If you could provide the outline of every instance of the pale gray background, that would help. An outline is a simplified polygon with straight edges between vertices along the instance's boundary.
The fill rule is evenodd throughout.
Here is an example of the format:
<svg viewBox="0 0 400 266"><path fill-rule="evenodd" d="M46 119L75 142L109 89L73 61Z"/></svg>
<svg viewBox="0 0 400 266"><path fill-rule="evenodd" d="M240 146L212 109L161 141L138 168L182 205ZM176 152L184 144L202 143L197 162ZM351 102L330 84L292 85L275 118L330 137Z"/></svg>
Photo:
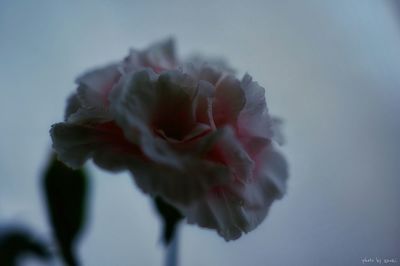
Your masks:
<svg viewBox="0 0 400 266"><path fill-rule="evenodd" d="M389 1L368 0L316 1L142 1L122 1L0 0L0 223L23 223L45 235L49 233L38 181L50 147L49 126L62 119L66 98L75 87L73 79L87 68L122 58L130 47L142 48L154 41L172 35L177 38L179 55L184 56L196 51L209 55L224 56L241 74L247 71L267 89L267 99L271 111L285 119L285 132L289 142L283 149L290 163L291 175L287 197L273 205L270 215L259 228L235 242L227 243L214 232L185 225L181 233L181 264L194 266L361 265L361 258L396 258L400 262L400 119L400 7ZM89 163L94 179L91 202L92 216L88 230L80 245L83 264L91 266L161 265L163 258L162 246L159 241L159 222L148 198L133 185L128 174L113 175L99 170Z"/></svg>

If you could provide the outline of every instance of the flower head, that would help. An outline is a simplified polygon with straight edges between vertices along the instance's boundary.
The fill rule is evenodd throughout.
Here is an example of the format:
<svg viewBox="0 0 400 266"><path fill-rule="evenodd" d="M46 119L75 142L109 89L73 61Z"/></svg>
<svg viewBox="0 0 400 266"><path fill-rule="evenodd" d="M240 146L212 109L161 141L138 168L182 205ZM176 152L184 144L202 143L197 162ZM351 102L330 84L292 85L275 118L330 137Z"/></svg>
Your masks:
<svg viewBox="0 0 400 266"><path fill-rule="evenodd" d="M214 229L227 240L235 239L252 230L264 219L272 202L284 194L288 173L285 159L275 148L274 143L277 138L276 122L268 113L263 89L247 73L240 81L235 77L233 70L221 62L213 60L206 62L200 58L181 63L176 57L172 39L152 45L144 51L131 50L129 55L121 62L96 69L84 74L77 79L78 89L68 100L64 122L53 125L50 131L54 148L60 160L73 168L80 168L86 160L91 159L101 168L112 171L130 170L137 185L147 194L161 197L179 209L187 217L187 222Z"/></svg>

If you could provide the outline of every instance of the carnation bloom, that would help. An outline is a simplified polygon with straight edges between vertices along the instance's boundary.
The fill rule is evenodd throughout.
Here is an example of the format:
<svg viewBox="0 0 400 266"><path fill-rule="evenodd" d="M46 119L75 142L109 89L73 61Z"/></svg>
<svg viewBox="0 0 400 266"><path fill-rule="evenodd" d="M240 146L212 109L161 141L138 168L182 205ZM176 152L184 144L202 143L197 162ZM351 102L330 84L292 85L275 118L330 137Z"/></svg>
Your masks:
<svg viewBox="0 0 400 266"><path fill-rule="evenodd" d="M233 71L223 63L214 60L206 62L200 58L180 63L175 56L173 40L168 40L153 45L143 51L132 50L123 61L87 72L77 79L78 89L68 100L64 122L53 125L50 132L58 158L72 168L79 168L90 158L101 168L112 171L129 170L142 191L153 196L159 196L180 210L189 223L214 229L227 240L236 239L258 226L264 219L272 202L284 195L288 173L285 159L276 149L274 144L279 138L275 120L268 113L263 89L247 73L240 81L235 77Z"/></svg>

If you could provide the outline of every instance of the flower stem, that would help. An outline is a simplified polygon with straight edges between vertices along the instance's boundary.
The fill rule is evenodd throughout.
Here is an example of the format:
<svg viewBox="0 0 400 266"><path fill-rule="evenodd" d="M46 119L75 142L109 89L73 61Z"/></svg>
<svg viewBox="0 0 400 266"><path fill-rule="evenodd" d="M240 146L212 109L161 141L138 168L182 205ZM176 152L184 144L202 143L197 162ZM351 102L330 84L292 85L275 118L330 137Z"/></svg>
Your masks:
<svg viewBox="0 0 400 266"><path fill-rule="evenodd" d="M179 245L178 247L179 233L179 225L177 225L174 231L174 233L170 242L166 247L165 262L164 266L178 266L178 251Z"/></svg>

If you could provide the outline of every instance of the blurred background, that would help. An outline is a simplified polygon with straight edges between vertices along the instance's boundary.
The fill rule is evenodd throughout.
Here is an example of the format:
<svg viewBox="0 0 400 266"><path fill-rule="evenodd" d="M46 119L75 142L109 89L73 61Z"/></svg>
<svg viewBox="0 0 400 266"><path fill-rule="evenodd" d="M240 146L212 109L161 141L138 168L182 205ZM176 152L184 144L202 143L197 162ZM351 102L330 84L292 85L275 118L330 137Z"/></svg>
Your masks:
<svg viewBox="0 0 400 266"><path fill-rule="evenodd" d="M66 97L75 89L74 78L87 69L120 59L126 55L129 47L142 48L155 41L171 36L176 37L178 54L183 57L195 52L223 57L242 74L248 72L265 88L270 112L284 118L284 131L288 141L282 149L289 161L291 174L287 196L274 204L267 219L254 231L236 241L227 243L214 232L185 224L180 233L180 265L204 266L355 265L362 265L362 258L397 259L392 264L400 264L400 7L397 1L355 0L325 1L145 1L22 1L0 0L0 224L21 224L49 239L51 232L46 215L40 180L50 152L51 144L48 132L51 124L62 120ZM128 173L112 174L101 171L89 163L92 182L89 204L90 218L78 252L84 265L162 265L164 253L160 238L160 222L149 199L135 187ZM36 260L26 260L26 265L40 265ZM49 265L61 265L56 260Z"/></svg>

